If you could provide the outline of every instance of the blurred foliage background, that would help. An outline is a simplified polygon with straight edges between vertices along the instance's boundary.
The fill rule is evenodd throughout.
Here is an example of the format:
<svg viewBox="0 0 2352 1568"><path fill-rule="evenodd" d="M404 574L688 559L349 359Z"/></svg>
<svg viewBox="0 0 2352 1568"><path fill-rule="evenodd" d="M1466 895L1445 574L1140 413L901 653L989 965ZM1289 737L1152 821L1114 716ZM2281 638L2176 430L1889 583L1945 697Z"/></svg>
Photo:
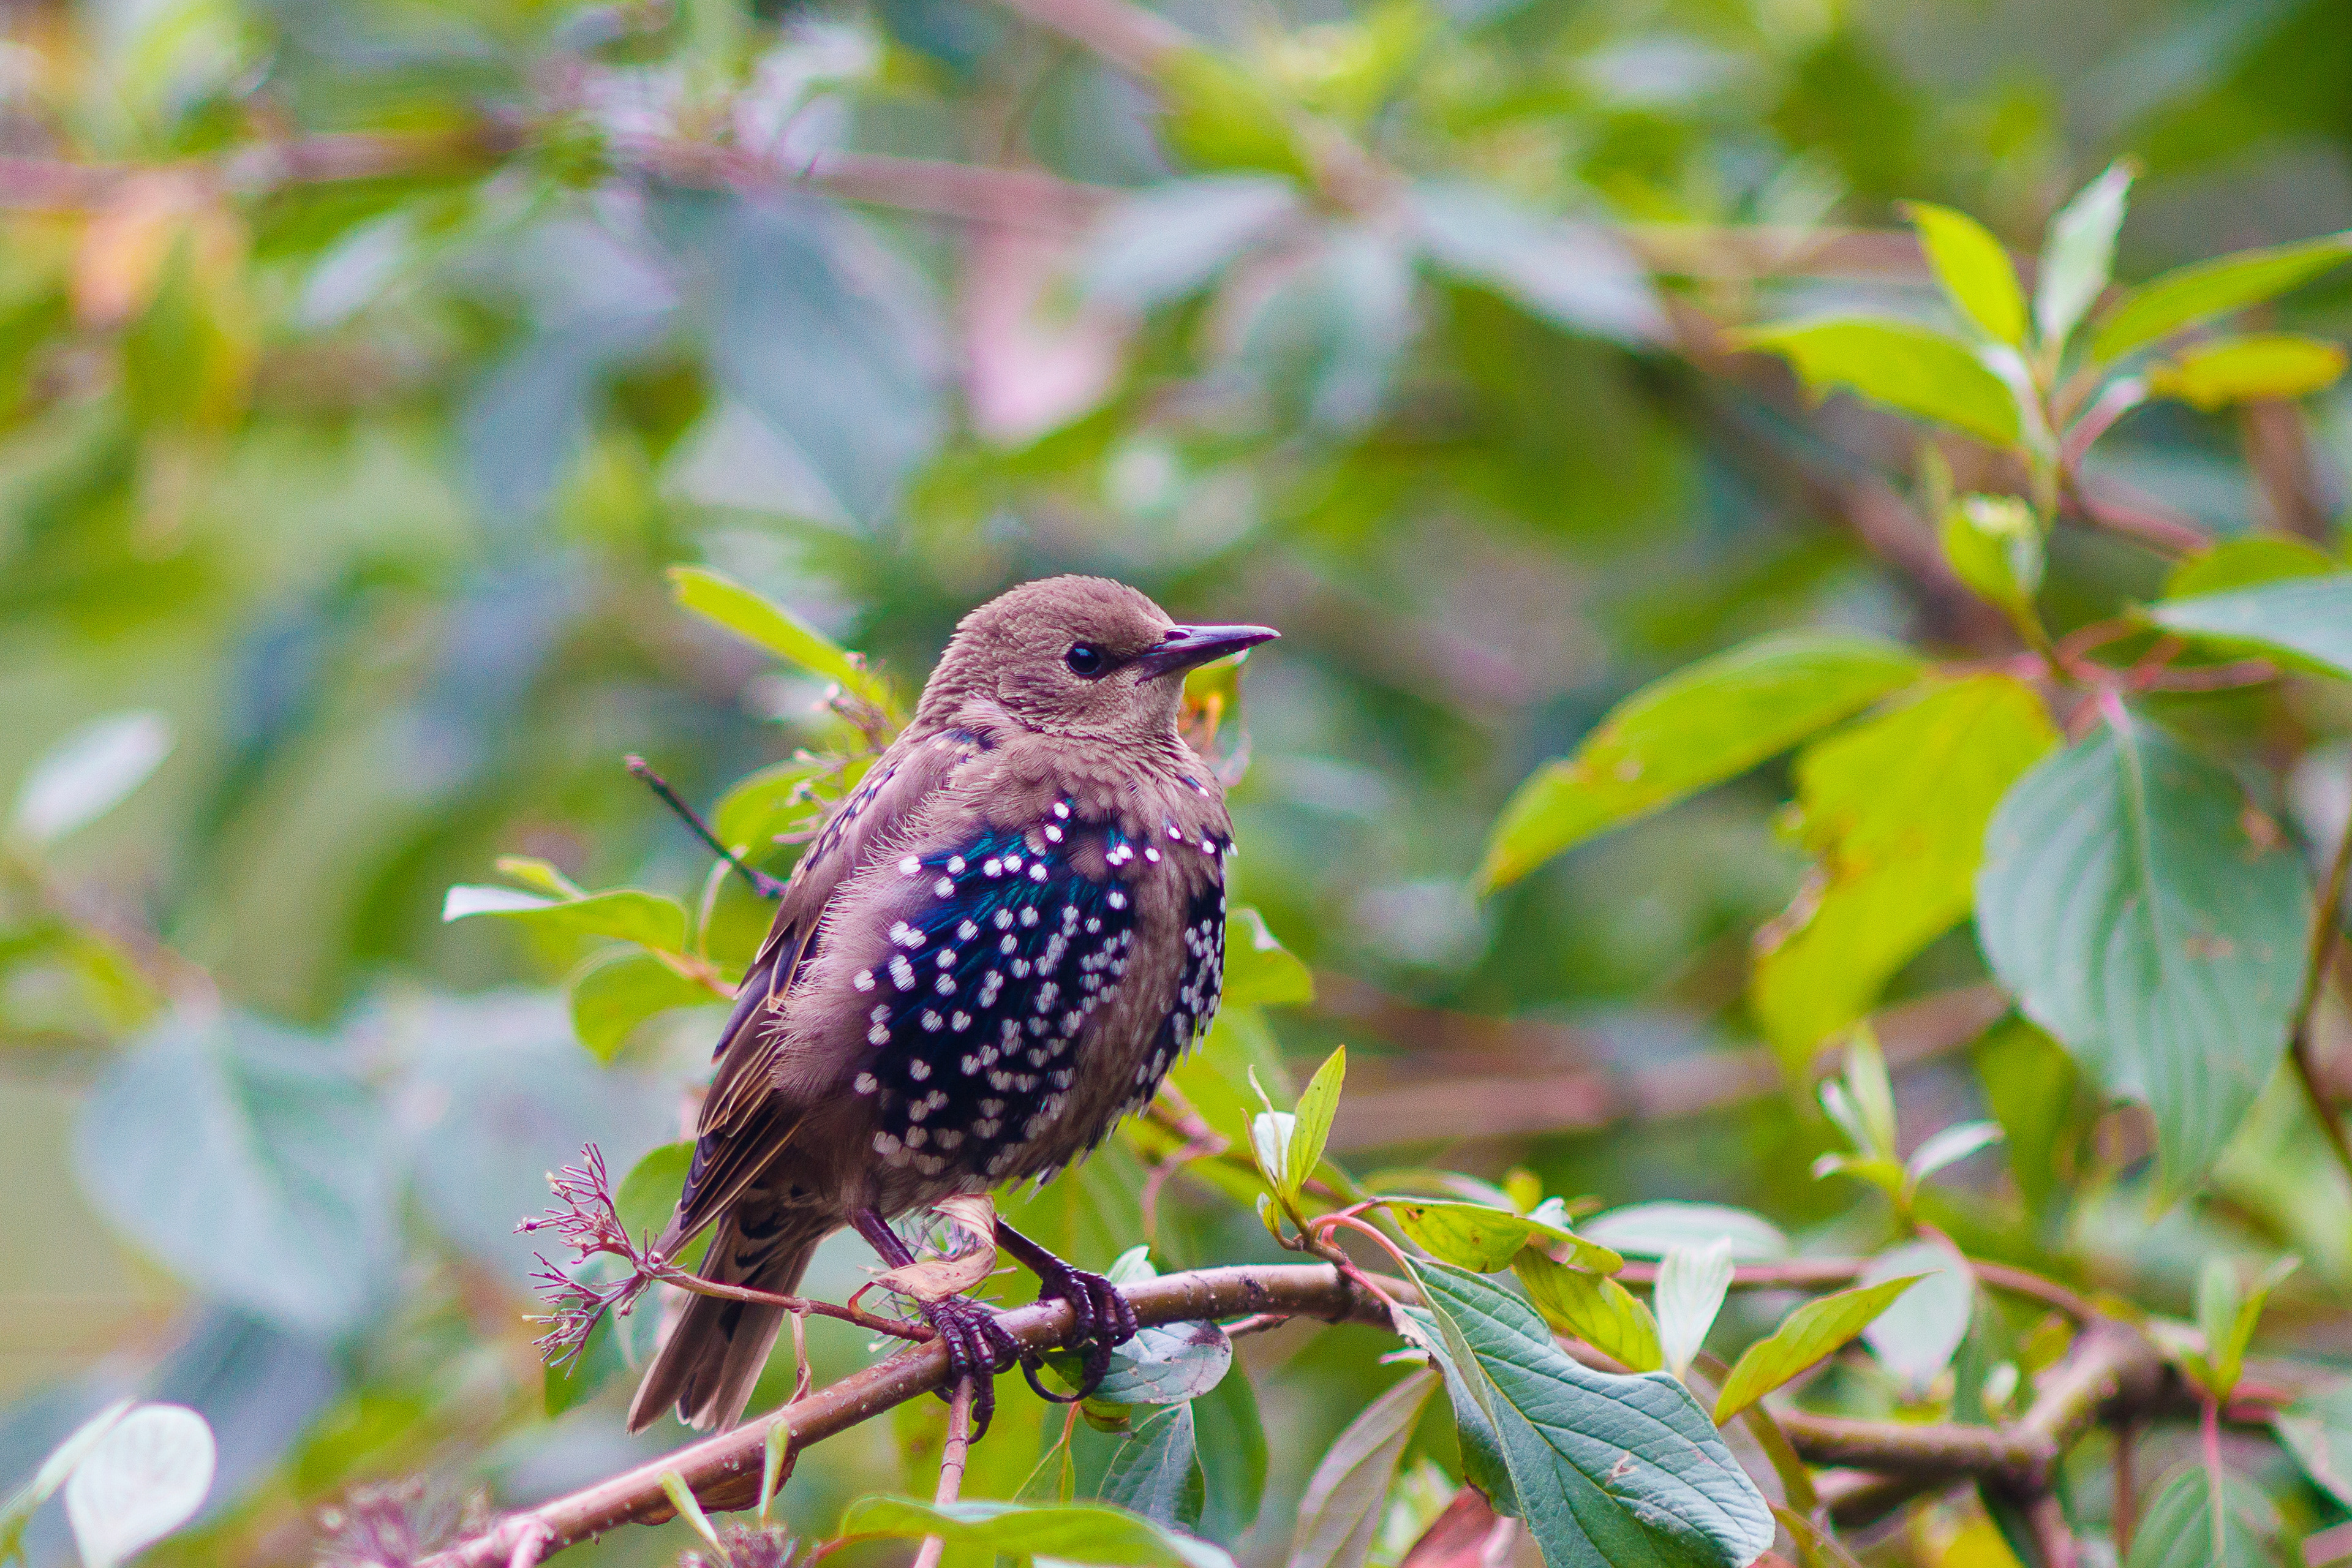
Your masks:
<svg viewBox="0 0 2352 1568"><path fill-rule="evenodd" d="M1641 682L1753 633L1801 625L1878 631L1962 658L2012 652L2009 628L1956 587L1908 495L1918 429L1845 399L1813 406L1773 360L1730 354L1717 328L1833 305L1930 318L1942 310L1895 202L1950 203L2030 254L2052 209L2116 154L2141 162L2118 274L2352 226L2352 12L2325 0L1386 0L1166 7L1249 73L1162 95L1038 18L965 0L582 5L550 0L9 0L0 25L0 780L72 738L161 765L95 821L19 824L0 864L0 1479L23 1475L83 1415L122 1392L193 1403L219 1435L220 1484L174 1562L303 1562L317 1511L360 1481L420 1473L528 1502L677 1443L619 1435L620 1388L549 1416L512 1225L589 1138L620 1168L674 1136L712 1028L708 1010L667 1013L600 1064L574 1043L562 987L583 948L498 921L442 922L444 889L521 852L581 882L714 898L714 952L765 919L618 764L642 752L697 801L824 736L824 686L674 607L662 568L705 561L788 605L912 691L959 614L1011 582L1075 569L1133 581L1179 615L1282 627L1248 670L1236 891L1321 980L1318 1003L1272 1016L1279 1049L1308 1062L1344 1037L1357 1058L1335 1144L1358 1162L1531 1169L1551 1193L1737 1201L1827 1247L1858 1226L1853 1189L1807 1174L1834 1134L1765 1067L1745 997L1752 932L1790 902L1805 869L1777 766L1570 854L1490 900L1473 891L1482 844L1510 790ZM2178 1311L2206 1258L2294 1248L2307 1259L2279 1330L2315 1354L2351 1354L2352 1205L2298 1100L2274 1085L2199 1198L2168 1213L1977 1159L1939 1198L1954 1235ZM2352 397L2134 414L2099 449L2102 480L2214 537L2283 531L2338 552ZM1906 1129L2033 1115L2049 1094L1978 1070L2016 1048L1957 1005L1984 970L1965 928L1911 963L1888 991L1925 1022L1886 1031ZM1348 1330L1248 1350L1272 1460L1261 1521L1223 1521L1246 1562L1279 1562L1312 1459L1382 1380L1381 1336ZM2154 589L2163 561L2130 540L2069 525L2053 539L2045 606L2072 626ZM808 1524L904 1467L919 1424L880 1422L804 1461L788 1500ZM1158 1244L1178 1262L1270 1255L1253 1219L1174 1185ZM1132 1157L1115 1151L1064 1201L1096 1266L1140 1232ZM2341 747L2284 773L2270 805L2328 841L2351 804ZM1307 107L1348 143L1312 147L1314 190L1282 174L1254 92ZM2341 278L2297 292L2272 319L2337 339L2352 329ZM578 1557L619 1564L674 1556L676 1530L623 1531ZM2214 720L2258 752L2277 714L2252 700ZM2281 1471L2276 1496L2313 1524L2334 1505ZM1893 1560L1962 1563L1923 1524ZM839 1250L811 1288L845 1293L863 1259ZM53 1510L31 1537L37 1562L71 1552ZM818 1334L820 1360L851 1365L861 1342Z"/></svg>

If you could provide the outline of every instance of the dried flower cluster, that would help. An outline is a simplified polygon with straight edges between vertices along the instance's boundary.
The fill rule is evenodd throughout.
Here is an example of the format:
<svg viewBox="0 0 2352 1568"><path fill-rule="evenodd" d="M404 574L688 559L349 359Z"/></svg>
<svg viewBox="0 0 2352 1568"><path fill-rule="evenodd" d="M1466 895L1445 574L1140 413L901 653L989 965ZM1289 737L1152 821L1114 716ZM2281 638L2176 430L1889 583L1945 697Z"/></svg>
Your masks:
<svg viewBox="0 0 2352 1568"><path fill-rule="evenodd" d="M609 1311L626 1316L645 1289L666 1274L667 1261L651 1250L650 1242L634 1239L620 1218L605 1166L596 1144L584 1146L580 1164L565 1166L547 1178L557 1203L540 1217L522 1220L516 1230L526 1235L550 1229L573 1254L567 1268L540 1253L531 1279L550 1310L535 1320L546 1328L535 1343L551 1365L567 1366L579 1358L598 1321ZM617 1279L595 1285L582 1278L583 1263L601 1255L619 1258L625 1267Z"/></svg>

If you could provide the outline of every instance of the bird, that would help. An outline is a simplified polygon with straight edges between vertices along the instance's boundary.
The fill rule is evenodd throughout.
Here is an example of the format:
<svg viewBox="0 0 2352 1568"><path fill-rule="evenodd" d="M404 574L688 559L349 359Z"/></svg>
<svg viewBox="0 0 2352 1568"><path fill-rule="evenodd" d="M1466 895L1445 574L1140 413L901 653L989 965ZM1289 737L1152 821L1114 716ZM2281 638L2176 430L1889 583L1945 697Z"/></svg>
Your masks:
<svg viewBox="0 0 2352 1568"><path fill-rule="evenodd" d="M1171 1064L1209 1032L1220 998L1232 826L1219 777L1178 732L1184 672L1277 637L1265 626L1178 624L1140 591L1107 578L1064 574L1016 585L959 622L906 728L835 805L793 872L719 1041L683 1194L656 1248L667 1256L708 1230L702 1273L709 1279L791 1295L820 1241L847 1225L894 1268L913 1259L891 1221L951 1198L1054 1175L1093 1151L1122 1117L1149 1104ZM641 1381L626 1418L633 1433L671 1410L699 1430L739 1421L779 1331L783 1308L697 1294L688 1298ZM1042 1300L1069 1300L1088 1390L1137 1326L1132 1310L1103 1277L1076 1268L999 1219L995 1244L1038 1274ZM919 1307L949 1353L950 1387L972 1377L975 1426L984 1430L997 1373L1033 1366L988 1307L958 1294Z"/></svg>

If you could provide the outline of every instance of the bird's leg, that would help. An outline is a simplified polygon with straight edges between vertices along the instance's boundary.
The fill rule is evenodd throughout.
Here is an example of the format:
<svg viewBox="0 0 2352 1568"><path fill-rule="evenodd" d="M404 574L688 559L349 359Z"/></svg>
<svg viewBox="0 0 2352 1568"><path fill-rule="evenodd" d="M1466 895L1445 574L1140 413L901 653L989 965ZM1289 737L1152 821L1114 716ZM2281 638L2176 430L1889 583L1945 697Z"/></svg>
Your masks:
<svg viewBox="0 0 2352 1568"><path fill-rule="evenodd" d="M1107 1373L1112 1351L1136 1335L1139 1326L1133 1309L1111 1282L1102 1276L1074 1268L1038 1243L1019 1233L1000 1218L994 1226L998 1246L1037 1274L1041 1282L1039 1300L1062 1300L1071 1304L1075 1320L1066 1345L1085 1348L1084 1372L1076 1398L1087 1397Z"/></svg>
<svg viewBox="0 0 2352 1568"><path fill-rule="evenodd" d="M993 1414L993 1376L1022 1359L1020 1344L998 1321L994 1311L965 1296L952 1295L931 1300L919 1300L919 1309L938 1335L948 1354L950 1376L940 1394L946 1399L966 1376L973 1379L973 1437L983 1435ZM864 1208L852 1215L852 1226L892 1268L905 1268L917 1261L910 1248L877 1211Z"/></svg>

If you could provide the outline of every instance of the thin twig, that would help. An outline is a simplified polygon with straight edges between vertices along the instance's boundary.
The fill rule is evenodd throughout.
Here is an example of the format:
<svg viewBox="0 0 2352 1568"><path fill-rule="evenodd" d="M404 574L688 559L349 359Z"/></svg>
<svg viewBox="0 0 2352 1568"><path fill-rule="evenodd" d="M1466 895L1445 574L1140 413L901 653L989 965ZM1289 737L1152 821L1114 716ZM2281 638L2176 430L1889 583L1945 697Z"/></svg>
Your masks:
<svg viewBox="0 0 2352 1568"><path fill-rule="evenodd" d="M2322 884L2308 938L2305 978L2290 1029L2291 1053L2297 1074L2315 1116L2348 1180L2352 1180L2352 1142L2328 1098L2319 1070L2312 1037L2312 1025L2330 967L2347 879L2352 873L2352 820L2347 820Z"/></svg>
<svg viewBox="0 0 2352 1568"><path fill-rule="evenodd" d="M973 1379L968 1375L958 1384L950 1404L934 1500L936 1505L945 1506L959 1499L972 1435ZM926 1536L913 1562L912 1568L938 1568L945 1553L945 1539L940 1536Z"/></svg>
<svg viewBox="0 0 2352 1568"><path fill-rule="evenodd" d="M787 886L783 881L748 865L728 846L722 842L709 826L659 773L654 771L642 757L632 753L624 759L628 771L649 787L656 795L713 853L737 872L758 897L772 901L781 899Z"/></svg>

